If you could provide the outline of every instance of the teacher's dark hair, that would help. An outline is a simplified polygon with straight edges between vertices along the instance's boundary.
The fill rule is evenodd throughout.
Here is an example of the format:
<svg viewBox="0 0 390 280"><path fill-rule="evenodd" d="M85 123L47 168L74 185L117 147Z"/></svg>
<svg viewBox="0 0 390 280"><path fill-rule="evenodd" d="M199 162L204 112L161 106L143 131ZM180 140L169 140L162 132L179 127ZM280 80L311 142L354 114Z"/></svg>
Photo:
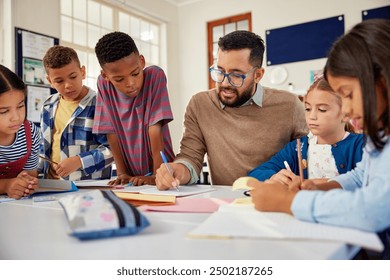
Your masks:
<svg viewBox="0 0 390 280"><path fill-rule="evenodd" d="M218 42L219 49L222 51L249 49L250 51L249 62L253 67L257 66L262 68L263 56L265 48L263 39L258 35L250 31L238 30L239 31L234 31L220 38Z"/></svg>

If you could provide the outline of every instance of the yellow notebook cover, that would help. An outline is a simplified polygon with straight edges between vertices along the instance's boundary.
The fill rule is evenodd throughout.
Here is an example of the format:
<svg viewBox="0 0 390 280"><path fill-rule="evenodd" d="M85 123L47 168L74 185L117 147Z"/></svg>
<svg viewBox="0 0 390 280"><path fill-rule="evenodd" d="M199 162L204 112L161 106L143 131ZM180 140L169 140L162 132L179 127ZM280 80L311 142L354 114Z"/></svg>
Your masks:
<svg viewBox="0 0 390 280"><path fill-rule="evenodd" d="M116 195L123 200L134 205L134 206L147 205L174 205L176 202L176 197L174 196L161 195L143 194L136 193L120 192L115 192Z"/></svg>

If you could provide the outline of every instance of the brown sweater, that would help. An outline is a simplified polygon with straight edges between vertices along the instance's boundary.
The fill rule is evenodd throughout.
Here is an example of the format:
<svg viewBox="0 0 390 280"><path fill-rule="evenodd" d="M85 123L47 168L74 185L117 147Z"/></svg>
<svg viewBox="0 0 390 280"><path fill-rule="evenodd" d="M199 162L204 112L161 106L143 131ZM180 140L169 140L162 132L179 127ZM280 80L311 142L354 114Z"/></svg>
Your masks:
<svg viewBox="0 0 390 280"><path fill-rule="evenodd" d="M305 121L303 104L296 96L288 92L264 87L263 103L261 108L255 104L234 108L227 106L222 110L215 89L194 95L187 106L184 121L184 133L176 160L184 160L192 164L198 174L200 174L205 153L207 153L213 185L231 185L239 177L246 176L247 172L267 160L292 140L308 134Z"/></svg>

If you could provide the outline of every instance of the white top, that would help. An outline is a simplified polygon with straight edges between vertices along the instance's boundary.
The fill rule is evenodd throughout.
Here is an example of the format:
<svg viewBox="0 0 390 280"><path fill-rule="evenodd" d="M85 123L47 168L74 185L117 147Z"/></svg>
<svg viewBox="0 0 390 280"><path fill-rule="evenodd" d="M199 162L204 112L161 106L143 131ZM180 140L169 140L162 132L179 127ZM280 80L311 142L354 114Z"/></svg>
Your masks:
<svg viewBox="0 0 390 280"><path fill-rule="evenodd" d="M319 178L332 178L339 175L335 160L331 150L332 146L329 144L318 144L317 137L310 132L308 135L308 155L307 153L308 161L308 179ZM343 139L345 139L350 134L347 131Z"/></svg>

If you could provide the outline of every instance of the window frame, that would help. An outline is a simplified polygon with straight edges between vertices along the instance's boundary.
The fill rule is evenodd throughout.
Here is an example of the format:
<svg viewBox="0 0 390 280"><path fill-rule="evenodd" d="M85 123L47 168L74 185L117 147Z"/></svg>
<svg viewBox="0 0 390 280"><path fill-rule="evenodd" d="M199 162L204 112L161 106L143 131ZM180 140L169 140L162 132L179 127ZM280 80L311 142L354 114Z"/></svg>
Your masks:
<svg viewBox="0 0 390 280"><path fill-rule="evenodd" d="M60 40L62 45L70 47L76 50L79 56L81 51L86 60L83 59L83 57L79 57L81 64L86 66L86 81L83 83L97 91L97 85L96 85L98 76L95 68L92 72L90 65L98 65L97 60L92 62L90 60L90 56L91 54L95 55L94 46L89 46L88 37L89 25L99 28L101 34L100 34L99 38L109 32L118 31L122 31L119 20L119 14L121 13L138 20L140 24L139 27L141 33L141 23L145 22L148 25L148 32L157 31L157 41L152 39L146 40L142 40L142 38L134 38L141 55L144 54L140 46L147 46L149 51L145 50L149 55L151 57L146 57L146 66L152 65L157 65L163 68L165 59L163 50L166 48L163 45L164 40L162 36L164 33L164 22L142 15L138 13L134 13L122 7L96 0L86 0L86 13L85 20L83 22L86 26L86 33L85 44L81 44L75 43L74 32L74 20L80 21L80 18L75 18L73 6L77 0L68 0L71 4L71 16L60 8L60 19L61 33ZM89 2L94 2L99 5L100 15L99 24L88 18L88 6ZM112 9L112 23L111 25L112 29L107 29L102 20L102 6ZM62 20L64 17L69 18L71 23L70 25L71 29L70 33L71 41L63 39L64 32L63 29L64 28ZM130 24L129 27L130 32L126 32L132 37ZM157 55L157 59L154 59L153 53ZM100 65L98 69L100 74Z"/></svg>
<svg viewBox="0 0 390 280"><path fill-rule="evenodd" d="M213 28L219 26L223 26L223 33L225 36L225 25L231 23L235 23L236 27L235 31L236 30L238 30L237 27L237 22L248 20L248 31L252 31L252 19L251 12L246 13L232 16L231 16L216 20L207 22L207 36L208 44L207 48L208 54L208 67L212 66L214 62L213 51L213 46L215 42L213 40ZM207 71L208 77L208 81L209 89L214 88L216 83L212 80L210 74L209 76L209 71Z"/></svg>

